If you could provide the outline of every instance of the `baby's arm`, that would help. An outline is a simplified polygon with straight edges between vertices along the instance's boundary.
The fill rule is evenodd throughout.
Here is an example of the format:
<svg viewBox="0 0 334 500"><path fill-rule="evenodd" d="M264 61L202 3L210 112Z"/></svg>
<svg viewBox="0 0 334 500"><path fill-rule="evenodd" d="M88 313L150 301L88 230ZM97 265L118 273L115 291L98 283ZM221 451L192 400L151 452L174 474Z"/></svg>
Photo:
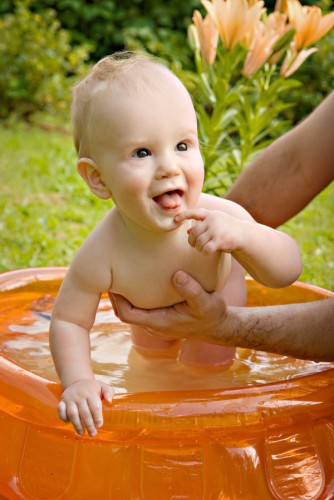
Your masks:
<svg viewBox="0 0 334 500"><path fill-rule="evenodd" d="M286 234L258 223L240 206L232 202L207 195L202 195L200 206L192 210L187 210L175 217L176 222L181 222L188 218L196 221L189 232L189 244L204 254L210 254L218 250L230 253L247 271L257 281L269 287L284 287L294 282L299 276L301 272L301 260L298 248L294 240Z"/></svg>
<svg viewBox="0 0 334 500"><path fill-rule="evenodd" d="M97 308L99 303L101 292L109 288L111 283L110 267L107 271L106 258L102 250L93 242L95 238L90 238L84 244L79 251L65 277L64 281L58 294L52 316L50 328L50 347L55 366L64 390L58 409L59 415L62 420L71 422L78 433L82 434L86 428L90 436L96 436L96 428L103 424L101 399L111 401L114 393L111 387L95 379L91 365L89 332L94 323Z"/></svg>

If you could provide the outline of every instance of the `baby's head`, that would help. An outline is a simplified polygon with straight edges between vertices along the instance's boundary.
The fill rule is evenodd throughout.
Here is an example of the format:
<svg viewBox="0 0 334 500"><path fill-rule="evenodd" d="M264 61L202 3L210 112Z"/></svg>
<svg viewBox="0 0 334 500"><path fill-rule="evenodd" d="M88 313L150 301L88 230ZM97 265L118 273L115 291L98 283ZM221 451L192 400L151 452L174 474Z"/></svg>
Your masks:
<svg viewBox="0 0 334 500"><path fill-rule="evenodd" d="M105 57L95 64L87 76L76 85L73 90L72 111L73 133L75 147L79 158L84 157L92 157L91 151L96 131L99 126L99 117L96 112L96 102L102 98L105 104L116 98L121 94L127 93L129 97L134 97L140 99L144 92L156 90L160 91L169 83L172 92L172 85L177 86L184 94L185 99L192 101L187 91L179 79L164 65L158 59L151 56L124 51Z"/></svg>
<svg viewBox="0 0 334 500"><path fill-rule="evenodd" d="M94 194L104 199L112 198L121 215L136 219L142 207L143 211L142 226L158 210L160 219L172 219L176 212L176 205L181 209L193 208L201 192L204 170L198 142L196 114L190 95L180 80L165 66L151 57L128 53L117 53L98 62L86 77L74 89L72 112L75 145L78 155L78 170ZM129 207L134 207L138 199L138 210L130 216ZM176 226L170 223L171 228Z"/></svg>

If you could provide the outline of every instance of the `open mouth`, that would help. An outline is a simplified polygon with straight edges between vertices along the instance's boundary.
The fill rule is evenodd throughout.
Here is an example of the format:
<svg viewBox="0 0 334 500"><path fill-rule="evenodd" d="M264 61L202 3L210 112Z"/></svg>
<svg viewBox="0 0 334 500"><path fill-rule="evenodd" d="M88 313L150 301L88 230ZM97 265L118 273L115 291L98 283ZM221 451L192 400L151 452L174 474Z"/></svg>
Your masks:
<svg viewBox="0 0 334 500"><path fill-rule="evenodd" d="M166 192L154 197L153 199L161 208L166 209L175 209L180 207L182 202L182 198L184 193L181 189L176 189L174 190L166 191Z"/></svg>

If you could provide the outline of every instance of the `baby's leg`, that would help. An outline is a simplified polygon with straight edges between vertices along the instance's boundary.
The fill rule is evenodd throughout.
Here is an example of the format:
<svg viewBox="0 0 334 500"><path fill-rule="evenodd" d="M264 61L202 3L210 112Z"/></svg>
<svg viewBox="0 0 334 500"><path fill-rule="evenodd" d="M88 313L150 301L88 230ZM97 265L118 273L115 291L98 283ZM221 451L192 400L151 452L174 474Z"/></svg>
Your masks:
<svg viewBox="0 0 334 500"><path fill-rule="evenodd" d="M143 353L155 355L160 354L168 354L172 350L176 349L180 342L178 339L172 339L168 340L160 338L149 333L143 328L131 324L131 338L134 345L137 349Z"/></svg>
<svg viewBox="0 0 334 500"><path fill-rule="evenodd" d="M181 362L194 365L207 366L221 366L229 364L234 360L236 349L200 341L185 340L181 347L179 358ZM225 284L224 288L220 292L226 304L236 306L244 306L246 303L246 287L244 271L240 265L233 259L231 272Z"/></svg>
<svg viewBox="0 0 334 500"><path fill-rule="evenodd" d="M187 340L183 342L180 352L179 361L183 363L200 366L217 367L229 364L234 360L236 349L200 341L191 341Z"/></svg>

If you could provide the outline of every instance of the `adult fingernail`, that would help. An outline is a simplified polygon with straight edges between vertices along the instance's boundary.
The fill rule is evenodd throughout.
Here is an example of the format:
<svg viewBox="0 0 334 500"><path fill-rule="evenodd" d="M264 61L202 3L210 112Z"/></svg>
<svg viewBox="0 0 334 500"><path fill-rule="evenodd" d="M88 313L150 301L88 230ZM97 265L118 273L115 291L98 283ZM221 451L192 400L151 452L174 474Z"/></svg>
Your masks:
<svg viewBox="0 0 334 500"><path fill-rule="evenodd" d="M186 273L182 271L177 271L175 275L175 282L179 285L181 285L185 283L187 279L187 275Z"/></svg>

